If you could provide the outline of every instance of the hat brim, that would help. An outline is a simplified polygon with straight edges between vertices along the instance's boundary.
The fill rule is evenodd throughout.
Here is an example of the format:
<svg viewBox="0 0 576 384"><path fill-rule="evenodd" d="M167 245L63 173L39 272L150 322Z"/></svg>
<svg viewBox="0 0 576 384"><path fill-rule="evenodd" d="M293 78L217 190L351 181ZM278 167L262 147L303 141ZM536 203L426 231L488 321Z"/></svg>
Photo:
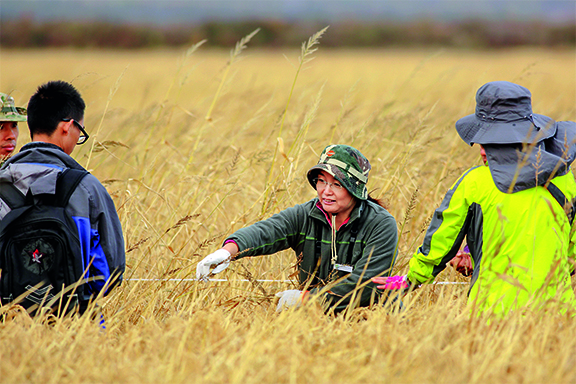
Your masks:
<svg viewBox="0 0 576 384"><path fill-rule="evenodd" d="M318 164L309 169L307 176L308 180L310 184L314 189L316 187L313 180L315 179L320 171L324 171L328 173L337 180L344 186L344 182L336 175L335 170L331 169L334 167L335 168L337 167L335 165L325 164Z"/></svg>
<svg viewBox="0 0 576 384"><path fill-rule="evenodd" d="M510 122L488 121L480 119L473 113L460 119L456 123L456 129L461 138L469 145L478 144L508 144L537 142L552 137L556 132L556 126L555 121L551 118L543 115L533 114L532 117L534 124L528 119L514 121Z"/></svg>
<svg viewBox="0 0 576 384"><path fill-rule="evenodd" d="M27 121L27 109L20 107L10 107L3 110L0 114L0 122L23 122Z"/></svg>
<svg viewBox="0 0 576 384"><path fill-rule="evenodd" d="M4 116L0 115L0 122L26 122L28 117L19 115Z"/></svg>
<svg viewBox="0 0 576 384"><path fill-rule="evenodd" d="M365 185L358 182L357 185L350 185L351 180L346 179L339 176L342 171L335 165L331 164L318 164L309 169L307 175L308 181L313 188L316 189L316 186L313 181L317 176L320 171L324 171L328 173L344 186L347 191L353 196L358 199L363 200L367 200L367 190Z"/></svg>

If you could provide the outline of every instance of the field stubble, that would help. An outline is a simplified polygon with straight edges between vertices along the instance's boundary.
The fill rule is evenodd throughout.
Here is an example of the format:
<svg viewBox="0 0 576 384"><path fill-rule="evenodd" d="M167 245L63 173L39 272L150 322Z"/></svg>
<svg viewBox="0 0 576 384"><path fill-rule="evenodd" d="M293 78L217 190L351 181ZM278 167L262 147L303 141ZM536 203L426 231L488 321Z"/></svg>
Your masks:
<svg viewBox="0 0 576 384"><path fill-rule="evenodd" d="M197 261L217 248L226 234L315 196L304 175L326 145L337 142L358 147L370 160L373 167L368 185L372 195L385 199L401 230L396 273L406 272L407 261L421 241L430 216L448 188L467 167L481 163L477 148L467 148L454 131L455 120L474 111L474 91L488 80L510 80L532 90L534 111L561 120L576 120L576 61L573 51L527 50L501 51L318 50L296 78L299 51L243 51L228 68L229 52L199 49L187 56L179 51L2 51L1 91L10 92L22 106L40 83L57 78L73 82L87 100L86 126L93 140L75 150L74 157L107 185L116 205L124 230L127 252L126 282L109 297L100 300L108 322L105 333L86 319L58 321L52 328L24 318L2 324L0 382L292 382L575 382L576 328L573 321L558 315L518 316L489 324L470 317L465 307L467 285L432 285L408 295L404 314L392 313L379 307L351 311L347 316L327 317L314 305L280 314L274 313L273 293L293 287L293 283L245 282L239 279L291 280L295 258L291 251L235 262L222 276L231 281L205 284L186 281L137 281L129 279L193 279ZM449 269L440 274L439 281L466 282ZM22 126L20 146L28 141L26 128Z"/></svg>

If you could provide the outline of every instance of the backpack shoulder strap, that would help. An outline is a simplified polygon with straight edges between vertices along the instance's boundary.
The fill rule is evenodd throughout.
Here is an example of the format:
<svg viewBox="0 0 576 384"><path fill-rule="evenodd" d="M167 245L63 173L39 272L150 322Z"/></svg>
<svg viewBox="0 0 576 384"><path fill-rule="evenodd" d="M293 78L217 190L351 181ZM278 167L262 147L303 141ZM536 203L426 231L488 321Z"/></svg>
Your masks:
<svg viewBox="0 0 576 384"><path fill-rule="evenodd" d="M569 221L570 225L572 225L574 220L575 214L575 200L569 201L558 187L554 184L551 181L548 185L547 189L555 199L565 211Z"/></svg>
<svg viewBox="0 0 576 384"><path fill-rule="evenodd" d="M24 205L25 205L26 197L14 184L10 183L0 183L0 198L8 205L11 210L13 210Z"/></svg>
<svg viewBox="0 0 576 384"><path fill-rule="evenodd" d="M65 207L68 203L71 196L81 181L89 172L85 170L67 168L59 175L56 186L57 201L57 205L61 207Z"/></svg>

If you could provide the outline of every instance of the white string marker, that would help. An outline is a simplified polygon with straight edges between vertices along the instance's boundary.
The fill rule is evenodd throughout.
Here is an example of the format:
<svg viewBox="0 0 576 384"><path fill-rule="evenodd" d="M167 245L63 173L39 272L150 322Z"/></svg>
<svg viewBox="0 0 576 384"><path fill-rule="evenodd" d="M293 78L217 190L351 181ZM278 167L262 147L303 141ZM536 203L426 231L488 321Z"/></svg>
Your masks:
<svg viewBox="0 0 576 384"><path fill-rule="evenodd" d="M277 280L257 279L253 280L243 279L236 279L232 280L224 279L215 279L211 278L207 281L216 282L248 282L252 281L263 282L273 282L288 283L293 282L290 280ZM167 279L143 278L130 278L123 281L146 281L144 282L153 281L159 281L182 282L189 282L200 281L196 278L182 279L177 279L173 278Z"/></svg>
<svg viewBox="0 0 576 384"><path fill-rule="evenodd" d="M168 279L152 278L131 278L129 279L124 279L124 281L152 282L160 281L161 282L167 281L168 282L194 282L199 280L194 278L184 279L180 279L172 278ZM246 279L235 279L231 280L225 279L217 279L211 278L207 281L216 282L250 282L254 281L259 282L264 282L287 283L292 283L292 280L283 280L261 279L250 280ZM470 283L464 282L450 282L443 281L439 282L434 282L431 284L438 285L467 285Z"/></svg>

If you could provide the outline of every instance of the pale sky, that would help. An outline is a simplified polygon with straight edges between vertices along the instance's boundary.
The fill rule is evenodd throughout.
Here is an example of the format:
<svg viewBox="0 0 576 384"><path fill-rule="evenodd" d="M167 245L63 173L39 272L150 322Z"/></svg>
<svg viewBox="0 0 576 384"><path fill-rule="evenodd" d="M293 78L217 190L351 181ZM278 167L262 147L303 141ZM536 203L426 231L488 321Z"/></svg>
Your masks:
<svg viewBox="0 0 576 384"><path fill-rule="evenodd" d="M570 0L153 0L0 0L0 16L11 19L26 15L37 20L94 19L117 21L146 22L161 24L215 20L261 19L272 18L287 20L299 20L303 19L333 21L345 19L378 20L404 20L416 18L427 18L439 20L450 20L466 18L503 19L534 19L567 22L576 20L576 0Z"/></svg>

